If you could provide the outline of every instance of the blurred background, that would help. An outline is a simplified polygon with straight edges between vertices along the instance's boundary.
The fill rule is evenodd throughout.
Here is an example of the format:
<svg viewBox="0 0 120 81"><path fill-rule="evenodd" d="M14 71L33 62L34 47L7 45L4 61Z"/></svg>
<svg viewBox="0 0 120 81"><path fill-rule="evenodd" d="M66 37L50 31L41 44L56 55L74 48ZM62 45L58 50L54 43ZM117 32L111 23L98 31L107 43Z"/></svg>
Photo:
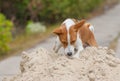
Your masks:
<svg viewBox="0 0 120 81"><path fill-rule="evenodd" d="M99 15L103 13L107 10L112 7L119 2L117 1L119 0L0 0L0 60L7 57L18 53L39 43L50 35L51 35L52 30L59 25L63 20L67 18L71 18L82 19L82 18L89 19Z"/></svg>

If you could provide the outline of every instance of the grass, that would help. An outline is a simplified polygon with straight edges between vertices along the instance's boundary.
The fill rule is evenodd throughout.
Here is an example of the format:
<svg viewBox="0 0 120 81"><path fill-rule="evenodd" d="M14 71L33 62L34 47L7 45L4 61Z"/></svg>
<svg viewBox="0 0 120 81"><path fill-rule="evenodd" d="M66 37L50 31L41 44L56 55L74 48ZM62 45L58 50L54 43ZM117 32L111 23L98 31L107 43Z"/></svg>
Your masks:
<svg viewBox="0 0 120 81"><path fill-rule="evenodd" d="M24 50L26 50L32 47L33 47L38 44L42 41L49 37L51 34L52 36L52 33L53 29L59 25L58 22L57 24L47 27L47 30L43 33L32 34L28 35L24 34L18 35L19 36L15 38L17 39L15 39L11 42L9 43L10 51L7 53L0 56L0 60L5 59L6 58L20 53Z"/></svg>

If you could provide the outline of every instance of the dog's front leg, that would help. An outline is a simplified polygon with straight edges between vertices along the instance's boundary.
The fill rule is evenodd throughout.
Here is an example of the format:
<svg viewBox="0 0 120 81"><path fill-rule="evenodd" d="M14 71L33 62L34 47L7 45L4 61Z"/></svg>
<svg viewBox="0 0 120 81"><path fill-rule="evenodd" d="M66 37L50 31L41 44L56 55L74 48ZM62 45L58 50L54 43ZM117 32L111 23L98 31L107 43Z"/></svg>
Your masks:
<svg viewBox="0 0 120 81"><path fill-rule="evenodd" d="M53 48L53 49L55 52L56 54L58 52L61 47L61 45L57 43L56 43Z"/></svg>
<svg viewBox="0 0 120 81"><path fill-rule="evenodd" d="M57 36L54 47L53 46L53 50L55 51L56 54L58 52L61 47L61 43L58 37Z"/></svg>
<svg viewBox="0 0 120 81"><path fill-rule="evenodd" d="M84 49L83 46L82 41L79 36L79 32L77 35L77 40L75 44L76 46L77 51L75 55L72 57L79 58L80 52Z"/></svg>

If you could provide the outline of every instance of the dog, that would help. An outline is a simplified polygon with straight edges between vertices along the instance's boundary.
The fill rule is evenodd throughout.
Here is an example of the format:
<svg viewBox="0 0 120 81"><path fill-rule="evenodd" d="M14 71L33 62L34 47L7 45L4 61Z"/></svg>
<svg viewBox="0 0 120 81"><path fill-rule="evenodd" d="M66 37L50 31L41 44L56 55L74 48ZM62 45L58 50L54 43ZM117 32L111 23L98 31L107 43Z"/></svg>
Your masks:
<svg viewBox="0 0 120 81"><path fill-rule="evenodd" d="M64 49L64 54L69 57L74 57L79 58L79 55L82 50L87 46L92 46L96 47L98 46L94 36L94 27L89 23L85 23L87 22L83 19L79 21L79 20L69 18L65 20L60 26L60 27L57 28L52 32L57 35L57 36L54 47L53 46L53 50L57 53L62 46Z"/></svg>

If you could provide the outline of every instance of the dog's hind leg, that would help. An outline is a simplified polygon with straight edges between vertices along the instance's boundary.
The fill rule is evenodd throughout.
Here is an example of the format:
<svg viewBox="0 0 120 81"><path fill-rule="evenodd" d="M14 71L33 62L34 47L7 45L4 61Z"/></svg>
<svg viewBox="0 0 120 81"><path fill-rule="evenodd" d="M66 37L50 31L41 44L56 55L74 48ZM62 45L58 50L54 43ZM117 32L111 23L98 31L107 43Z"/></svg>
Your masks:
<svg viewBox="0 0 120 81"><path fill-rule="evenodd" d="M90 45L88 46L93 46L98 47L97 43L93 35L92 35L91 39L90 39L86 42Z"/></svg>

